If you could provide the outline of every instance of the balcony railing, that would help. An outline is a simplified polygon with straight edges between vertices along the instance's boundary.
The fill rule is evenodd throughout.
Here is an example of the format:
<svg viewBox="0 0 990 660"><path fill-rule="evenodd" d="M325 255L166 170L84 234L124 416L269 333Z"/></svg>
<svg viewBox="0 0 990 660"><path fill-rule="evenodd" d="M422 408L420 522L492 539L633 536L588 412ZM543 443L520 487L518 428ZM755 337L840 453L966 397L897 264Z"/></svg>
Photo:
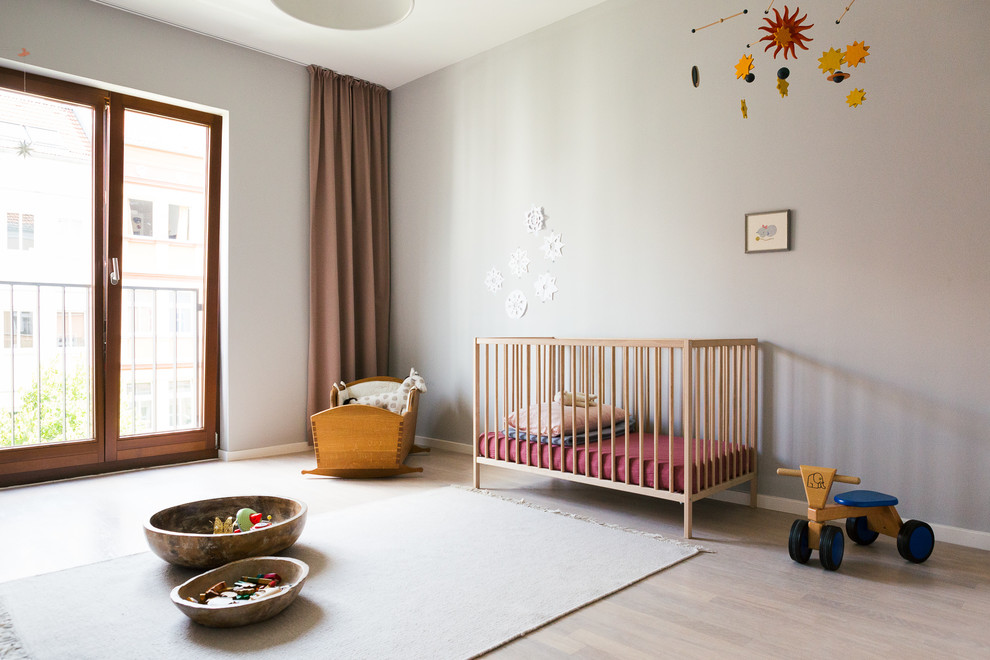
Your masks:
<svg viewBox="0 0 990 660"><path fill-rule="evenodd" d="M0 448L88 439L93 437L95 350L91 286L79 284L0 281L0 313L3 317L3 344L0 348ZM200 427L201 338L200 333L200 292L195 288L123 286L122 290L120 384L120 435L130 435Z"/></svg>

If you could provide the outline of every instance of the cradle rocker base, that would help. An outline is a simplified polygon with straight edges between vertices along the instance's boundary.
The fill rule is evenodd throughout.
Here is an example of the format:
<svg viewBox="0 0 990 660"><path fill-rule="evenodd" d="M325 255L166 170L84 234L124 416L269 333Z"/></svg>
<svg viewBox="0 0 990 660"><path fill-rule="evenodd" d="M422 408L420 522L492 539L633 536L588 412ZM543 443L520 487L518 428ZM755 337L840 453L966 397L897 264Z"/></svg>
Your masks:
<svg viewBox="0 0 990 660"><path fill-rule="evenodd" d="M402 465L397 467L385 469L346 469L316 468L309 470L302 470L301 474L309 474L321 476L345 478L371 478L392 476L402 474L420 472L424 471L422 467L413 467Z"/></svg>

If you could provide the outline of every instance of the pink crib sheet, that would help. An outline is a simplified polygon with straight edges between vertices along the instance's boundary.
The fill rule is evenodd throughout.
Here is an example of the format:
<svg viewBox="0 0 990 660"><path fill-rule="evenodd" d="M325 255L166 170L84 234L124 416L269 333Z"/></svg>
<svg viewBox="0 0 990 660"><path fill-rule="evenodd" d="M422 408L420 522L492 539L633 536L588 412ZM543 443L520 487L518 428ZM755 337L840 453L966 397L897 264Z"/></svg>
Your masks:
<svg viewBox="0 0 990 660"><path fill-rule="evenodd" d="M561 471L561 460L564 472L573 472L576 459L577 474L584 475L587 464L590 477L612 480L612 455L614 450L615 481L624 482L628 473L629 483L654 488L658 464L660 475L660 489L669 490L671 469L669 446L671 439L665 435L657 435L657 457L654 457L654 434L642 433L643 454L640 458L640 433L630 434L627 454L625 436L616 436L614 443L609 440L565 447L505 437L504 433L493 431L479 437L479 456L515 463L518 454L520 463L525 463L527 453L530 465L550 469ZM699 462L696 457L692 491L696 493L702 488L731 479L745 473L749 468L746 450L726 447L720 455L706 456ZM683 438L675 436L673 440L673 458L674 491L684 493L684 467ZM640 467L645 466L645 484L640 484ZM598 452L601 452L601 474L599 474Z"/></svg>

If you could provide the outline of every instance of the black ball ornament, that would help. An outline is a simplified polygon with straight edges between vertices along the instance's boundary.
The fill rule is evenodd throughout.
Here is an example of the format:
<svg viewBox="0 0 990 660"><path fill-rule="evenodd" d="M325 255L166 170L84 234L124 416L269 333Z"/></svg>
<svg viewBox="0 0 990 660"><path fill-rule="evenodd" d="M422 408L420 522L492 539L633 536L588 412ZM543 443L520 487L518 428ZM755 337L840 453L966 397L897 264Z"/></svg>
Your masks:
<svg viewBox="0 0 990 660"><path fill-rule="evenodd" d="M777 75L778 79L786 79L789 75L790 71L787 67L783 67L778 70Z"/></svg>

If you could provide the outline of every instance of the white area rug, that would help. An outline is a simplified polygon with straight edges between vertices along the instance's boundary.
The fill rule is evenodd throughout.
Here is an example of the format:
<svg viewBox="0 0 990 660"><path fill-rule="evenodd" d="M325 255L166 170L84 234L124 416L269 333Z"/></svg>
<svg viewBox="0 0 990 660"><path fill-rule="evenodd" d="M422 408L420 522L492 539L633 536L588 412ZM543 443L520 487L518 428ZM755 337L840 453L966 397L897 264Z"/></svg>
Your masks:
<svg viewBox="0 0 990 660"><path fill-rule="evenodd" d="M311 573L298 599L276 618L247 628L209 629L191 622L169 600L169 590L197 572L170 566L149 552L0 585L0 621L7 610L12 636L0 636L0 658L238 658L464 658L481 654L697 553L696 546L601 524L456 487L448 487L377 502L311 518L298 542L283 553L309 563Z"/></svg>

